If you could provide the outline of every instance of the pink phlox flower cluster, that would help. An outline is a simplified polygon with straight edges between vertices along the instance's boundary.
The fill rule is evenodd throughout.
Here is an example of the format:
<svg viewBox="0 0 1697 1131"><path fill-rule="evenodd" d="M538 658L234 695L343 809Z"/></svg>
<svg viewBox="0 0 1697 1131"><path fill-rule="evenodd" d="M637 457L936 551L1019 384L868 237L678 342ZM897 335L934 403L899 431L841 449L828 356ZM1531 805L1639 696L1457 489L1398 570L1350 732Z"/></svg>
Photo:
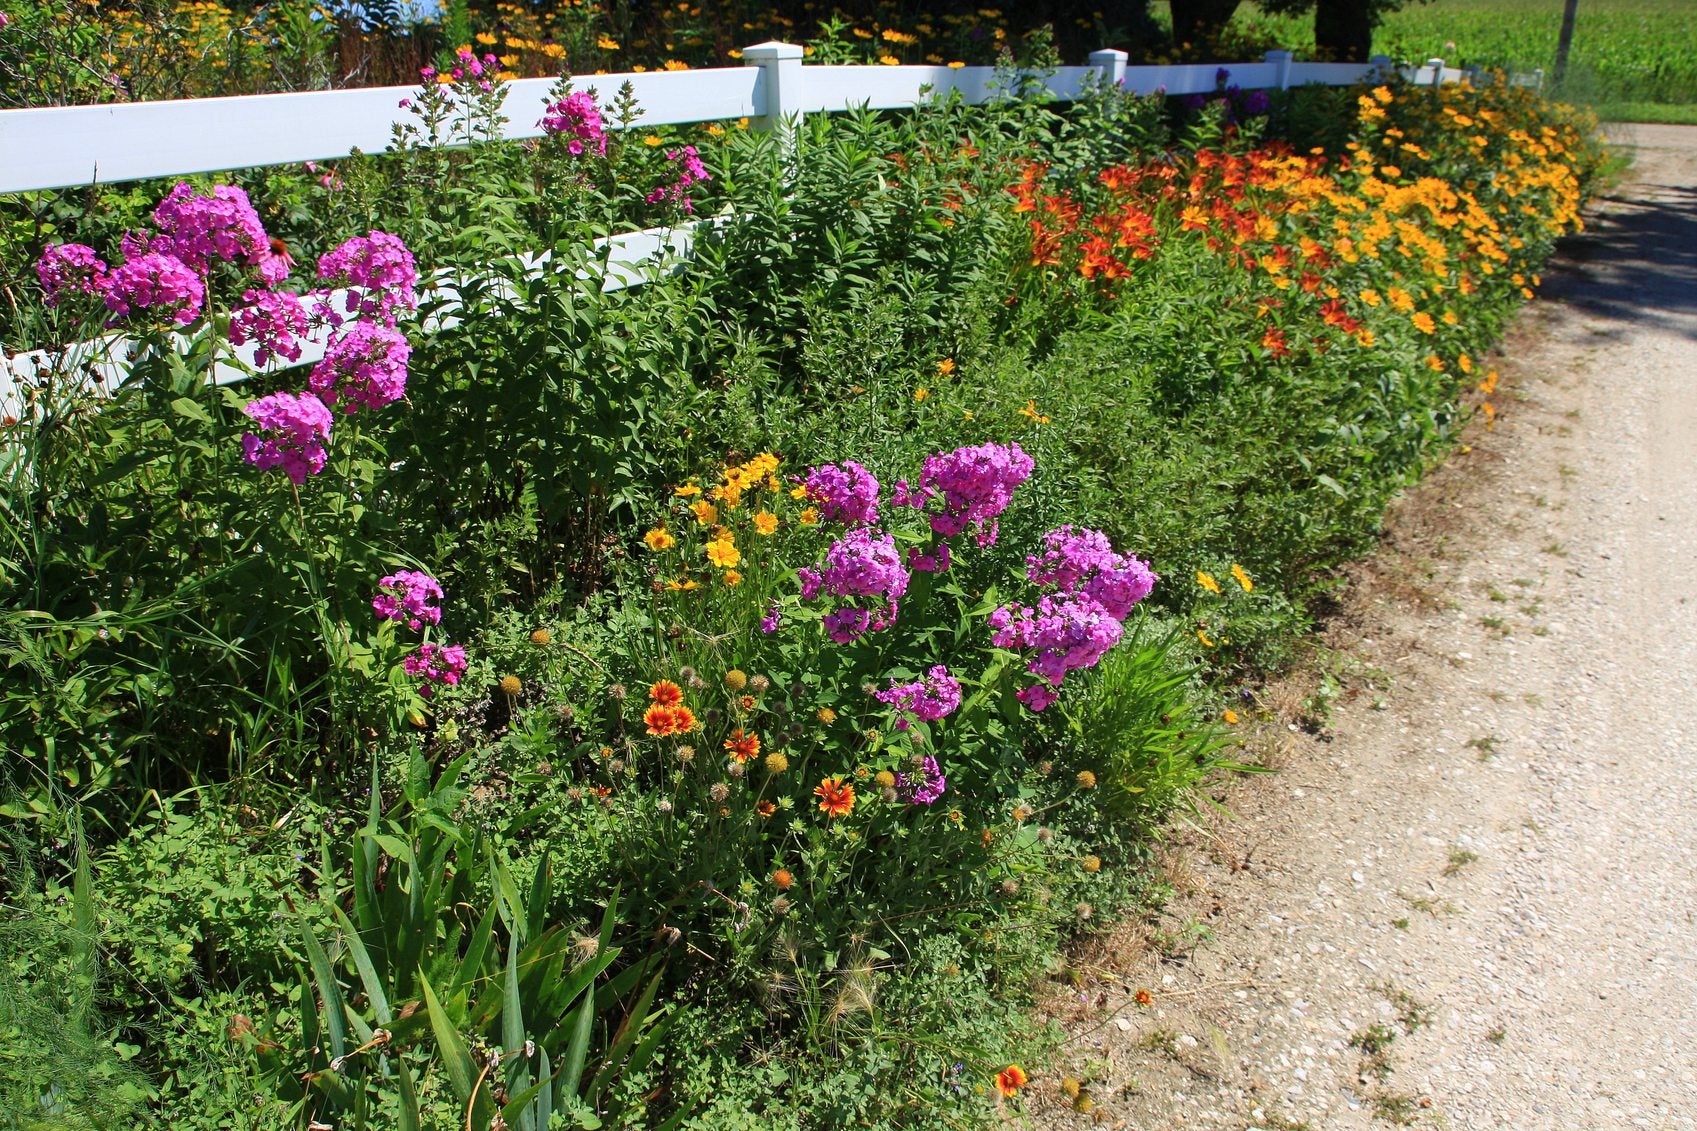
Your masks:
<svg viewBox="0 0 1697 1131"><path fill-rule="evenodd" d="M900 598L904 595L911 577L890 534L877 535L867 528L858 528L832 545L821 567L799 569L803 599L814 600L823 593L847 602L822 619L829 637L837 643L847 644L869 631L880 631L895 622Z"/></svg>
<svg viewBox="0 0 1697 1131"><path fill-rule="evenodd" d="M11 18L5 11L0 11L0 29L3 29L11 23Z"/></svg>
<svg viewBox="0 0 1697 1131"><path fill-rule="evenodd" d="M948 571L952 564L952 556L948 542L940 540L933 554L924 554L916 547L911 547L908 551L908 565L911 570L918 572L942 573Z"/></svg>
<svg viewBox="0 0 1697 1131"><path fill-rule="evenodd" d="M415 631L421 629L424 623L439 624L443 613L440 606L431 602L442 600L444 594L439 582L428 574L414 570L401 570L380 580L380 593L372 600L372 606L379 619L406 623L407 627Z"/></svg>
<svg viewBox="0 0 1697 1131"><path fill-rule="evenodd" d="M951 714L959 707L961 699L961 686L944 665L934 665L922 679L899 685L893 678L889 688L875 693L875 698L901 713L895 725L900 731L909 729L911 721L908 716L927 722L937 721Z"/></svg>
<svg viewBox="0 0 1697 1131"><path fill-rule="evenodd" d="M809 469L803 484L808 498L816 503L825 518L851 527L875 523L878 517L880 487L876 478L860 464L854 461L844 461L841 465L825 464Z"/></svg>
<svg viewBox="0 0 1697 1131"><path fill-rule="evenodd" d="M318 312L336 327L350 316L373 317L393 327L398 309L412 310L417 308L416 286L418 277L414 257L401 239L389 233L373 230L368 235L353 237L320 258L317 276L331 285L348 288L343 311L336 311L327 298L320 297Z"/></svg>
<svg viewBox="0 0 1697 1131"><path fill-rule="evenodd" d="M435 683L456 687L468 665L464 648L458 645L443 646L432 643L423 643L417 651L403 660L403 668L409 674L422 679L425 685L419 692L427 699L432 693Z"/></svg>
<svg viewBox="0 0 1697 1131"><path fill-rule="evenodd" d="M155 209L153 216L162 233L150 242L151 250L172 254L198 272L205 273L214 261L242 262L260 268L267 282L274 285L287 275L286 265L280 275L264 228L245 191L233 185L215 185L210 196L201 196L187 182L179 183Z"/></svg>
<svg viewBox="0 0 1697 1131"><path fill-rule="evenodd" d="M46 247L37 262L37 273L45 294L45 301L48 306L57 306L61 296L70 293L89 295L104 294L109 285L107 265L92 248L82 244L68 243Z"/></svg>
<svg viewBox="0 0 1697 1131"><path fill-rule="evenodd" d="M265 435L245 434L242 439L244 460L262 471L280 466L296 485L302 484L308 476L322 472L327 460L326 444L332 427L332 414L319 398L310 393L298 394L279 392L251 402L242 410L264 430Z"/></svg>
<svg viewBox="0 0 1697 1131"><path fill-rule="evenodd" d="M772 602L765 608L760 624L760 629L763 634L771 634L777 631L781 627L783 617L781 606L776 602Z"/></svg>
<svg viewBox="0 0 1697 1131"><path fill-rule="evenodd" d="M341 402L342 412L350 415L362 408L376 409L398 400L405 392L410 346L405 337L393 328L361 321L331 342L324 356L314 367L308 379L309 388L331 406Z"/></svg>
<svg viewBox="0 0 1697 1131"><path fill-rule="evenodd" d="M233 345L242 346L251 341L255 344L254 361L260 368L268 364L274 354L292 362L300 359L302 352L299 338L307 333L309 324L308 315L298 296L286 291L266 291L250 289L243 293L244 306L235 310L230 316L229 339Z"/></svg>
<svg viewBox="0 0 1697 1131"><path fill-rule="evenodd" d="M1002 606L989 617L996 647L1036 652L1027 668L1042 681L1017 693L1018 699L1033 711L1043 710L1057 698L1055 690L1068 672L1093 667L1123 636L1122 624L1097 602L1081 595L1052 595L1041 598L1036 607Z"/></svg>
<svg viewBox="0 0 1697 1131"><path fill-rule="evenodd" d="M646 196L646 201L651 204L668 201L678 206L687 214L693 212L693 203L687 192L691 185L712 180L693 145L686 145L681 150L667 151L666 158L674 170L672 183L659 185Z"/></svg>
<svg viewBox="0 0 1697 1131"><path fill-rule="evenodd" d="M1146 563L1133 556L1116 554L1105 535L1095 530L1067 525L1048 532L1043 537L1044 552L1040 555L1027 555L1027 576L1035 584L1071 595L1077 594L1099 603L1116 620L1123 620L1135 605L1149 595L1158 579Z"/></svg>
<svg viewBox="0 0 1697 1131"><path fill-rule="evenodd" d="M910 488L905 481L898 484L895 494L896 504L928 511L931 530L947 539L972 527L979 546L994 545L998 532L997 519L1011 501L1014 490L1031 476L1035 462L1016 445L985 444L927 456L918 488Z"/></svg>
<svg viewBox="0 0 1697 1131"><path fill-rule="evenodd" d="M606 156L607 139L602 117L591 92L583 91L573 93L558 101L547 106L539 125L548 135L565 135L567 151L574 156L581 156L587 151L599 156Z"/></svg>
<svg viewBox="0 0 1697 1131"><path fill-rule="evenodd" d="M120 317L128 316L133 309L157 308L179 324L187 325L198 317L205 298L204 286L199 274L174 255L158 252L148 252L128 260L110 274L104 296L107 307Z"/></svg>
<svg viewBox="0 0 1697 1131"><path fill-rule="evenodd" d="M910 804L931 805L942 797L947 787L946 777L934 756L924 755L919 770L897 774L897 788L901 797Z"/></svg>
<svg viewBox="0 0 1697 1131"><path fill-rule="evenodd" d="M1044 534L1042 554L1027 556L1027 577L1037 585L1053 590L1041 598L1036 607L1003 606L990 615L995 646L1036 652L1027 667L1040 681L1016 694L1032 711L1041 711L1056 701L1057 689L1068 672L1091 668L1123 637L1122 622L1135 604L1147 597L1158 579L1148 565L1135 557L1114 552L1106 536L1095 530L1067 525Z"/></svg>
<svg viewBox="0 0 1697 1131"><path fill-rule="evenodd" d="M498 73L499 59L493 54L486 54L480 58L467 47L461 47L456 52L457 64L449 72L452 79L457 82L465 81L468 77L475 80L479 89L486 92L493 89L493 81L487 76ZM431 68L425 68L420 72L427 81L433 81L437 73Z"/></svg>

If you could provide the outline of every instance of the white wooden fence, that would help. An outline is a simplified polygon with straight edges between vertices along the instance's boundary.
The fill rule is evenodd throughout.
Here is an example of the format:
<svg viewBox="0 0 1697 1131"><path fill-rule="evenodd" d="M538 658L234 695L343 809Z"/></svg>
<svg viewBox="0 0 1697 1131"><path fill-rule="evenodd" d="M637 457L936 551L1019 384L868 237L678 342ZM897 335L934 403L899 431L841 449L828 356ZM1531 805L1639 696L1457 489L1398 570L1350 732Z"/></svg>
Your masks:
<svg viewBox="0 0 1697 1131"><path fill-rule="evenodd" d="M356 150L380 153L411 114L402 106L415 87L361 89L0 111L0 193L15 193L346 157ZM574 78L575 89L591 91L603 105L628 81L641 110L640 127L749 118L756 129L787 128L810 112L910 108L957 91L967 103L982 104L999 96L993 67L805 65L802 46L767 42L745 49L742 67L669 72L609 74ZM1125 51L1092 52L1089 66L1062 67L1037 76L1057 100L1076 100L1091 83L1105 82L1135 93L1204 94L1216 91L1221 70L1241 89L1283 89L1310 84L1350 85L1394 68L1389 57L1377 57L1368 64L1296 63L1288 51L1269 51L1261 62L1128 67ZM26 384L54 370L76 369L102 388L114 388L126 374L133 343L119 334L63 349L0 356L0 418L21 416ZM647 229L598 241L607 290L636 285L688 257L698 223L670 229ZM524 79L506 84L503 111L508 139L536 138L551 79ZM1434 59L1421 66L1397 68L1405 79L1422 85L1459 81L1465 74ZM323 331L305 344L300 362L272 361L272 367L311 364L321 357L329 335ZM231 364L214 375L220 381L238 380L245 371ZM252 363L252 347L237 354Z"/></svg>

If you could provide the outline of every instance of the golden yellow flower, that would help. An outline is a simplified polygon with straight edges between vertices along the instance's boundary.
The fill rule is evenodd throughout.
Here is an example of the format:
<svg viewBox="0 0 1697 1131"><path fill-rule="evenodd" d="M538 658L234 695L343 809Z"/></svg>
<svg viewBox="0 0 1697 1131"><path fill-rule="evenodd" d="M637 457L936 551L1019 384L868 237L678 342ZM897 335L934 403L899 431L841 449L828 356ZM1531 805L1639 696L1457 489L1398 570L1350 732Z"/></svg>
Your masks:
<svg viewBox="0 0 1697 1131"><path fill-rule="evenodd" d="M739 585L743 579L742 574L734 568L725 572L722 579L727 586L734 587Z"/></svg>
<svg viewBox="0 0 1697 1131"><path fill-rule="evenodd" d="M1235 563L1231 567L1231 573L1234 579L1245 592L1252 591L1254 587L1253 582L1245 570L1239 565Z"/></svg>
<svg viewBox="0 0 1697 1131"><path fill-rule="evenodd" d="M804 525L814 525L818 523L819 519L819 512L817 508L811 507L807 507L802 511L798 517L798 521Z"/></svg>
<svg viewBox="0 0 1697 1131"><path fill-rule="evenodd" d="M1216 579L1210 574L1204 571L1198 570L1196 574L1196 580L1198 585L1208 591L1217 595L1222 592Z"/></svg>
<svg viewBox="0 0 1697 1131"><path fill-rule="evenodd" d="M676 540L663 526L651 529L644 536L644 541L650 550L657 552L669 549L676 545Z"/></svg>
<svg viewBox="0 0 1697 1131"><path fill-rule="evenodd" d="M669 591L687 591L699 588L699 583L692 579L685 579L681 581L677 580L668 580L665 584L665 588Z"/></svg>
<svg viewBox="0 0 1697 1131"><path fill-rule="evenodd" d="M779 525L779 519L775 514L763 510L752 516L752 523L757 533L763 536L770 536L776 531Z"/></svg>
<svg viewBox="0 0 1697 1131"><path fill-rule="evenodd" d="M1418 329L1427 334L1433 334L1436 330L1436 322L1430 315L1424 312L1416 312L1411 317L1412 324Z"/></svg>
<svg viewBox="0 0 1697 1131"><path fill-rule="evenodd" d="M696 518L698 525L705 526L715 523L718 518L718 512L716 506L702 498L689 506Z"/></svg>
<svg viewBox="0 0 1697 1131"><path fill-rule="evenodd" d="M710 563L716 567L723 569L729 569L739 564L741 560L740 552L728 538L721 538L709 542L706 547L706 555Z"/></svg>
<svg viewBox="0 0 1697 1131"><path fill-rule="evenodd" d="M928 388L920 387L915 390L914 395L915 402L922 402L928 398L930 394Z"/></svg>
<svg viewBox="0 0 1697 1131"><path fill-rule="evenodd" d="M821 723L829 725L835 721L837 717L837 713L830 707L822 707L816 712L816 716Z"/></svg>
<svg viewBox="0 0 1697 1131"><path fill-rule="evenodd" d="M952 358L945 358L937 363L937 371L940 376L947 376L953 373L957 365Z"/></svg>
<svg viewBox="0 0 1697 1131"><path fill-rule="evenodd" d="M650 147L659 147L664 143L658 135L651 135L644 137L644 144Z"/></svg>
<svg viewBox="0 0 1697 1131"><path fill-rule="evenodd" d="M683 497L697 496L701 494L701 488L694 483L690 483L674 488L673 492L674 496Z"/></svg>
<svg viewBox="0 0 1697 1131"><path fill-rule="evenodd" d="M620 49L619 43L608 35L602 34L597 41L597 47L605 51L616 51Z"/></svg>

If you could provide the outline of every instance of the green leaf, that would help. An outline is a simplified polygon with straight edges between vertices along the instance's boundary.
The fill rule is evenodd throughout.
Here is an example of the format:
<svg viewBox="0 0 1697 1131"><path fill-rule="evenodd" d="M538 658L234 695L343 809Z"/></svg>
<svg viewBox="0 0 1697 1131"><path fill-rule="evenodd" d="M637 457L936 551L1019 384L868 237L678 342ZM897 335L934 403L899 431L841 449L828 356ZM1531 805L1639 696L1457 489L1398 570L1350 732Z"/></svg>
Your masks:
<svg viewBox="0 0 1697 1131"><path fill-rule="evenodd" d="M202 423L211 424L212 418L199 403L189 397L177 397L171 403L171 409L179 415Z"/></svg>

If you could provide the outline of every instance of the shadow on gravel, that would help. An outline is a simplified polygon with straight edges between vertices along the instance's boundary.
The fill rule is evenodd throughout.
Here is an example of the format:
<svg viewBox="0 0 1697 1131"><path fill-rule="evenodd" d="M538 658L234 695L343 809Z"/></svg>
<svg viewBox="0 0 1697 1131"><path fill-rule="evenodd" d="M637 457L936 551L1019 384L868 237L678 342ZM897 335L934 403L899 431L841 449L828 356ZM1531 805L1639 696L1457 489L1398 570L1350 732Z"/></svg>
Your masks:
<svg viewBox="0 0 1697 1131"><path fill-rule="evenodd" d="M1640 184L1634 198L1611 196L1599 198L1605 209L1593 217L1586 233L1563 240L1546 273L1544 296L1599 318L1653 327L1697 339L1697 188L1678 185ZM1619 336L1626 331L1599 328L1599 339Z"/></svg>

